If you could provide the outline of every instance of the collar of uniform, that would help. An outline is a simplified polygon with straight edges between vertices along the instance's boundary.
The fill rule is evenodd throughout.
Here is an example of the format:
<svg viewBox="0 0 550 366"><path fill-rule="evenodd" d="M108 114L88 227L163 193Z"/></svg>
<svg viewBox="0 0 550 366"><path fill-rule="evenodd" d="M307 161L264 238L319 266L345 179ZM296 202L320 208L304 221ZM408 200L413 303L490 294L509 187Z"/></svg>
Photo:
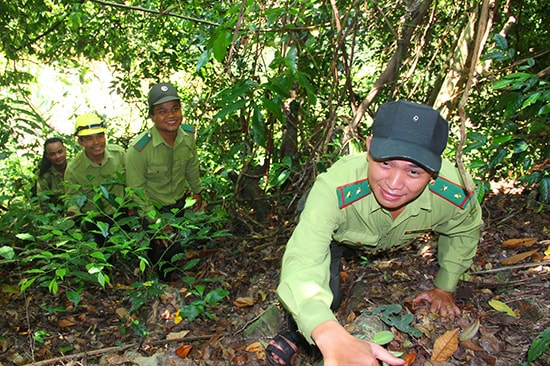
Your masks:
<svg viewBox="0 0 550 366"><path fill-rule="evenodd" d="M152 142L154 147L156 147L161 144L165 144L165 145L169 146L161 135L156 126L153 126L150 131L152 138ZM178 145L183 139L184 132L179 128L178 127L176 139L174 143L174 146Z"/></svg>

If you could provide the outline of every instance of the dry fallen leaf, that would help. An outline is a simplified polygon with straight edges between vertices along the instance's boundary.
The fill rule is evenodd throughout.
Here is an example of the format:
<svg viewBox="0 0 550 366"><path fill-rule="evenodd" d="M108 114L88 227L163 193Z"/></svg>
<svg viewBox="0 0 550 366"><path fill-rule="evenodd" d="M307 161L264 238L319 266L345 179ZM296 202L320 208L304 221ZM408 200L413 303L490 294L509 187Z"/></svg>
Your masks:
<svg viewBox="0 0 550 366"><path fill-rule="evenodd" d="M76 325L76 322L74 318L72 317L68 317L70 318L61 319L58 323L58 325L60 328L64 328Z"/></svg>
<svg viewBox="0 0 550 366"><path fill-rule="evenodd" d="M173 332L169 333L166 337L167 340L182 339L191 331L187 330L182 330L184 331L177 332Z"/></svg>
<svg viewBox="0 0 550 366"><path fill-rule="evenodd" d="M416 358L416 354L414 353L410 353L405 356L404 361L405 361L404 366L412 366Z"/></svg>
<svg viewBox="0 0 550 366"><path fill-rule="evenodd" d="M465 340L460 342L461 346L465 347L464 348L476 351L483 351L483 348L473 342L469 340Z"/></svg>
<svg viewBox="0 0 550 366"><path fill-rule="evenodd" d="M450 330L441 336L435 341L431 359L433 361L445 361L449 359L458 348L458 336L459 330L457 327L456 329Z"/></svg>
<svg viewBox="0 0 550 366"><path fill-rule="evenodd" d="M475 319L468 327L463 330L460 336L460 341L467 341L472 339L478 332L480 325L479 319Z"/></svg>
<svg viewBox="0 0 550 366"><path fill-rule="evenodd" d="M265 349L263 345L259 342L255 342L247 346L246 351L254 353L264 351Z"/></svg>
<svg viewBox="0 0 550 366"><path fill-rule="evenodd" d="M109 356L108 356L107 360L109 365L121 365L125 364L129 361L127 357L122 355L117 354L113 354Z"/></svg>
<svg viewBox="0 0 550 366"><path fill-rule="evenodd" d="M254 304L254 299L251 297L239 297L241 298L237 298L233 303L236 307L240 308L253 306Z"/></svg>
<svg viewBox="0 0 550 366"><path fill-rule="evenodd" d="M517 239L510 239L503 242L502 241L502 246L505 248L529 247L530 247L535 244L538 240L538 238L519 238Z"/></svg>
<svg viewBox="0 0 550 366"><path fill-rule="evenodd" d="M128 310L126 308L122 307L115 309L115 312L119 319L124 319L128 314Z"/></svg>
<svg viewBox="0 0 550 366"><path fill-rule="evenodd" d="M521 253L515 255L501 260L500 263L502 264L509 265L518 263L518 262L531 256L539 250L536 249L534 250L533 250Z"/></svg>
<svg viewBox="0 0 550 366"><path fill-rule="evenodd" d="M183 359L187 357L189 354L192 348L192 346L190 345L182 345L175 350L175 354L179 357Z"/></svg>

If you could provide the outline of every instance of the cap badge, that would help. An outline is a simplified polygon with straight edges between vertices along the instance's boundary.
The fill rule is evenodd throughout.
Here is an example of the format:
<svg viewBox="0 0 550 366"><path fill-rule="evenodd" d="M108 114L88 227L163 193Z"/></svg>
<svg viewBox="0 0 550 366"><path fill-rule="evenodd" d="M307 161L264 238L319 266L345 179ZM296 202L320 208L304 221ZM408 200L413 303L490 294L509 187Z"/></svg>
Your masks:
<svg viewBox="0 0 550 366"><path fill-rule="evenodd" d="M168 87L164 85L160 87L161 91L165 92L168 91Z"/></svg>

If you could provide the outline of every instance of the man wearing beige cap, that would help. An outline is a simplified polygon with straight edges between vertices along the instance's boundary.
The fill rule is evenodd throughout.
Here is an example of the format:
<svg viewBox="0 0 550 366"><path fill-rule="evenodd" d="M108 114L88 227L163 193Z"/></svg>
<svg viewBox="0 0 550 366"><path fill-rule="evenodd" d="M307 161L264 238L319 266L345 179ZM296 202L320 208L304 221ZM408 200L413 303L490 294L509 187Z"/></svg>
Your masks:
<svg viewBox="0 0 550 366"><path fill-rule="evenodd" d="M432 289L422 291L414 298L413 303L428 302L432 312L440 314L443 319L460 314L453 295L460 277L469 267L476 252L482 224L480 207L473 192L466 191L457 168L450 162L441 158L448 139L448 123L435 108L403 100L382 104L375 115L371 136L366 141L367 152L342 158L316 179L306 201L298 223L287 245L282 264L281 279L277 290L281 301L290 314L290 332L275 337L265 351L270 365L289 365L300 341L314 345L320 350L325 365L376 365L379 360L391 365L403 365L404 361L395 357L381 346L353 336L340 324L334 314L343 298L339 285L342 257L346 251L357 251L365 255L405 245L421 235L431 232L438 234L438 258L439 270L432 283L427 284Z"/></svg>
<svg viewBox="0 0 550 366"><path fill-rule="evenodd" d="M193 209L198 210L202 205L201 186L198 157L195 142L194 130L191 126L182 124L183 119L180 98L174 86L168 83L160 83L153 86L150 91L148 97L149 117L155 125L140 135L131 143L126 155L126 179L128 187L142 191L143 195L134 195L138 207L137 214L143 218L148 217L148 212L154 209L164 212L175 210L182 215L188 190L195 201ZM181 250L178 243L169 243L152 240L149 256L154 265L160 260L169 262L174 254ZM165 271L161 267L159 274L161 278L165 278Z"/></svg>

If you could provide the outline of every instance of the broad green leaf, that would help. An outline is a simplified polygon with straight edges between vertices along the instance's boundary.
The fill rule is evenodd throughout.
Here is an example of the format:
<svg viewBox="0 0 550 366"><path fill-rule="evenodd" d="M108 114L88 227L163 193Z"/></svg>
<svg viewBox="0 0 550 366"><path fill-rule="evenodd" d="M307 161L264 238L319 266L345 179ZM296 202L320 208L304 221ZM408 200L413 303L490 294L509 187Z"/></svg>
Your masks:
<svg viewBox="0 0 550 366"><path fill-rule="evenodd" d="M69 301L73 302L75 308L77 307L80 302L81 298L80 293L81 292L75 291L70 290L66 292L66 296Z"/></svg>
<svg viewBox="0 0 550 366"><path fill-rule="evenodd" d="M377 344L382 345L384 345L390 343L394 338L393 332L386 330L376 333L374 336L370 341Z"/></svg>
<svg viewBox="0 0 550 366"><path fill-rule="evenodd" d="M220 288L218 288L212 291L211 291L206 295L204 300L206 304L211 305L218 303L221 300L229 294L229 293L226 289Z"/></svg>
<svg viewBox="0 0 550 366"><path fill-rule="evenodd" d="M218 62L222 63L225 57L225 55L227 51L227 40L230 35L226 29L220 29L220 31L218 35L214 41L213 48L213 53L214 57Z"/></svg>
<svg viewBox="0 0 550 366"><path fill-rule="evenodd" d="M542 93L540 92L536 92L532 94L523 102L522 107L523 108L525 108L535 103L540 97Z"/></svg>
<svg viewBox="0 0 550 366"><path fill-rule="evenodd" d="M489 300L488 304L494 309L500 312L506 313L507 314L513 317L518 317L515 313L508 305L501 301L492 299L493 300Z"/></svg>
<svg viewBox="0 0 550 366"><path fill-rule="evenodd" d="M496 33L493 38L494 38L496 47L500 50L504 51L508 49L508 43L506 37L498 33Z"/></svg>
<svg viewBox="0 0 550 366"><path fill-rule="evenodd" d="M4 258L5 259L11 260L15 258L15 252L13 248L8 246L4 246L0 247L0 256Z"/></svg>
<svg viewBox="0 0 550 366"><path fill-rule="evenodd" d="M532 362L536 360L545 353L548 348L550 344L550 327L547 327L533 342L530 347L528 351L528 361Z"/></svg>
<svg viewBox="0 0 550 366"><path fill-rule="evenodd" d="M35 237L32 235L28 233L18 233L20 234L16 234L16 237L22 240L35 241Z"/></svg>
<svg viewBox="0 0 550 366"><path fill-rule="evenodd" d="M226 116L231 114L238 110L242 109L245 105L247 101L246 99L241 99L232 104L228 105L223 108L215 114L214 119L224 119Z"/></svg>

